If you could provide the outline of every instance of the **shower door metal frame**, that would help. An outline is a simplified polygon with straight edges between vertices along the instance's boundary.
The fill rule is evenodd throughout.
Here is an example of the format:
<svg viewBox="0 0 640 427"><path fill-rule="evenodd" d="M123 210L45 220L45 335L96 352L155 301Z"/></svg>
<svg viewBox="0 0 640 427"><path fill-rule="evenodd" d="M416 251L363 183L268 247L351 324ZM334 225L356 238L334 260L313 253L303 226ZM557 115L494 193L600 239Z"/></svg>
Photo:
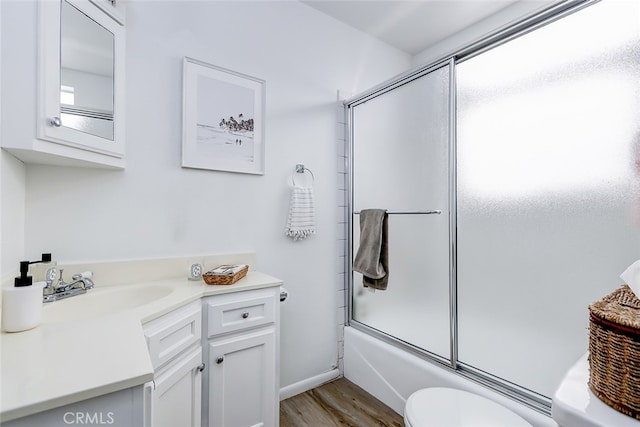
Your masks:
<svg viewBox="0 0 640 427"><path fill-rule="evenodd" d="M346 325L351 326L417 355L423 359L449 369L455 373L487 387L546 415L551 414L551 399L503 379L458 361L457 272L457 151L456 130L457 126L456 109L456 65L477 55L596 3L601 0L564 0L531 16L515 22L503 29L499 30L429 64L401 74L345 101L346 127L348 165L347 172L347 230L345 266L347 291L346 296ZM353 107L375 98L447 65L449 66L449 183L449 268L450 358L448 359L401 340L353 319L353 220L354 216L353 187L354 180L353 171Z"/></svg>
<svg viewBox="0 0 640 427"><path fill-rule="evenodd" d="M430 361L455 369L456 364L453 357L447 358L423 349L385 333L353 319L353 271L352 267L353 253L353 216L359 213L354 211L353 192L354 179L353 172L353 108L447 66L449 66L450 87L452 86L451 81L454 59L449 58L442 61L406 74L373 91L362 97L358 97L353 101L345 101L345 105L347 120L348 162L347 184L348 200L347 227L346 269L347 283L347 324L363 330L376 337L402 347L418 355L427 355ZM450 356L457 353L457 346L453 330L450 325ZM450 99L449 114L449 121L448 144L449 150L453 145L451 139L454 136L451 131L451 112L456 113L452 108ZM430 214L441 213L441 211L399 211L395 213L408 214ZM453 192L449 191L449 226L456 220L452 217L451 196ZM449 177L449 185L456 180L450 162ZM456 251L453 244L450 248L450 255ZM449 235L449 242L455 241ZM449 292L454 287L450 283ZM449 300L454 301L450 293ZM451 264L449 268L451 278ZM448 96L451 97L451 89Z"/></svg>

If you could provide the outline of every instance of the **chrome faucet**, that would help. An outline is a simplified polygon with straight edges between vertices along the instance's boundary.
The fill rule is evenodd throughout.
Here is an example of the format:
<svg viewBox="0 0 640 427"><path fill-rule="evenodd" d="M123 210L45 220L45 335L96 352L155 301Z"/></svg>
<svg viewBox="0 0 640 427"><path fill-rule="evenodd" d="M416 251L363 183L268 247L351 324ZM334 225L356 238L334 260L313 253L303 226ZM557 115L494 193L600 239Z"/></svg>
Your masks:
<svg viewBox="0 0 640 427"><path fill-rule="evenodd" d="M64 269L60 269L60 274L58 282L55 288L57 292L64 291L75 289L83 289L87 290L93 288L95 283L91 280L92 274L91 272L86 272L72 276L72 282L68 283L64 281L63 277L63 273Z"/></svg>
<svg viewBox="0 0 640 427"><path fill-rule="evenodd" d="M91 279L93 273L91 272L83 272L85 273L80 273L73 276L72 277L73 282L71 284L72 287L78 283L82 283L84 289L87 290L91 289L94 287L94 283Z"/></svg>
<svg viewBox="0 0 640 427"><path fill-rule="evenodd" d="M53 282L56 276L57 271L55 267L52 267L46 270L45 277L45 286L43 289L43 302L51 302L55 300L53 296L55 293L55 289L53 285Z"/></svg>
<svg viewBox="0 0 640 427"><path fill-rule="evenodd" d="M43 302L51 302L77 295L84 294L88 290L94 288L94 283L91 279L92 273L88 271L72 276L72 281L68 283L64 281L63 274L64 269L60 269L59 277L56 285L52 285L56 274L56 268L54 267L47 270L45 279L46 285L43 290Z"/></svg>

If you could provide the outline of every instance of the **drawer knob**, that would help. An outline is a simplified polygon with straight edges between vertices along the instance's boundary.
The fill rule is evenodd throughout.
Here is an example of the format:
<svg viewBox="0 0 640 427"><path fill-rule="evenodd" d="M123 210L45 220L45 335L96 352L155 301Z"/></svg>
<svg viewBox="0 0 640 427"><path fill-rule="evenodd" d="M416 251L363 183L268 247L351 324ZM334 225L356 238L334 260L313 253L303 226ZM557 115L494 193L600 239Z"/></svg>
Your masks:
<svg viewBox="0 0 640 427"><path fill-rule="evenodd" d="M197 368L197 369L199 372L203 372L205 368L205 363L201 363Z"/></svg>
<svg viewBox="0 0 640 427"><path fill-rule="evenodd" d="M219 356L216 360L217 365L218 364L222 364L224 360L224 357L223 356Z"/></svg>
<svg viewBox="0 0 640 427"><path fill-rule="evenodd" d="M243 319L247 319L249 316L249 312L243 312L241 316L242 316Z"/></svg>

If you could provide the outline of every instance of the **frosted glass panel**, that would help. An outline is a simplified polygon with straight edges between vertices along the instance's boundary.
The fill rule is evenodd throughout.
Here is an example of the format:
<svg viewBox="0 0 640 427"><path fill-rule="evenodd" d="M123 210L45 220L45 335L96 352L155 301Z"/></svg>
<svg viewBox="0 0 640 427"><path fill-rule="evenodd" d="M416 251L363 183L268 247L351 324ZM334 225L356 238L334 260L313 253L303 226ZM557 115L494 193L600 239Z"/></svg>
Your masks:
<svg viewBox="0 0 640 427"><path fill-rule="evenodd" d="M640 6L636 1L603 1L462 63L457 66L458 104L458 335L460 361L549 397L566 371L588 349L588 305L621 285L619 274L640 256Z"/></svg>
<svg viewBox="0 0 640 427"><path fill-rule="evenodd" d="M353 173L354 179L353 198L355 211L372 207L403 210L445 209L447 202L442 203L442 196L448 194L447 180L448 160L447 150L448 118L449 67L444 67L353 108Z"/></svg>
<svg viewBox="0 0 640 427"><path fill-rule="evenodd" d="M362 286L362 275L353 272L353 319L436 354L448 358L450 353L448 294L449 290L448 149L448 118L449 68L444 67L353 108L353 186L354 211L370 208L382 208L391 211L409 211L442 210L442 215L406 214L390 214L388 219L389 245L389 281L387 290L373 292ZM354 232L353 243L355 256L359 243L359 215L353 215Z"/></svg>

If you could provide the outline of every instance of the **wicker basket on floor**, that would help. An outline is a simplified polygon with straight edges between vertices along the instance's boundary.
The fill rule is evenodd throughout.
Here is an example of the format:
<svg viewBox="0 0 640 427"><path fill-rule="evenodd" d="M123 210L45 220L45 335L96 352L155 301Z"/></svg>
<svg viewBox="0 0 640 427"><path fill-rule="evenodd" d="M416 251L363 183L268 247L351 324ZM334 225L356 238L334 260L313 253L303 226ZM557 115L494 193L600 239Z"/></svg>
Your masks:
<svg viewBox="0 0 640 427"><path fill-rule="evenodd" d="M601 300L593 303L589 307L590 316L589 363L590 370L589 387L594 394L605 403L618 411L640 420L640 301L633 292L628 285L624 285Z"/></svg>

